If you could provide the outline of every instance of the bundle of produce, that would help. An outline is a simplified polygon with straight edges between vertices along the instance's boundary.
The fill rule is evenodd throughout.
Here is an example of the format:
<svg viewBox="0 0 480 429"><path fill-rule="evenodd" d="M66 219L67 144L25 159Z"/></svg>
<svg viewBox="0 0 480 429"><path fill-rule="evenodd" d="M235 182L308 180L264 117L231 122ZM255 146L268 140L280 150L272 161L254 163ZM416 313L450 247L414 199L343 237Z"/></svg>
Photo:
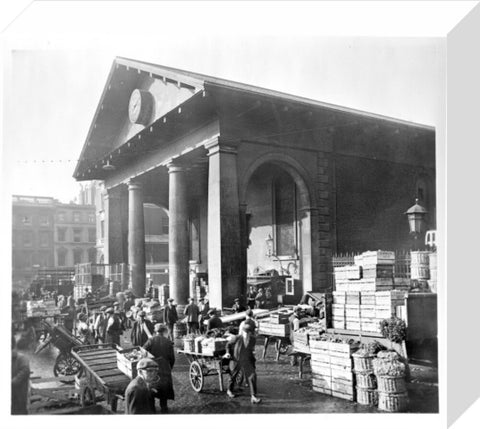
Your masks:
<svg viewBox="0 0 480 429"><path fill-rule="evenodd" d="M405 364L401 362L399 355L394 351L380 351L377 356L373 361L373 369L376 376L385 376L400 377L404 377L406 372L406 368Z"/></svg>
<svg viewBox="0 0 480 429"><path fill-rule="evenodd" d="M154 358L151 354L141 347L137 346L136 347L125 349L117 349L117 365L118 369L131 378L135 378L137 375L137 365L140 359L147 357Z"/></svg>
<svg viewBox="0 0 480 429"><path fill-rule="evenodd" d="M406 336L406 322L394 316L389 319L382 320L380 323L381 332L383 337L395 343L400 343L405 340Z"/></svg>

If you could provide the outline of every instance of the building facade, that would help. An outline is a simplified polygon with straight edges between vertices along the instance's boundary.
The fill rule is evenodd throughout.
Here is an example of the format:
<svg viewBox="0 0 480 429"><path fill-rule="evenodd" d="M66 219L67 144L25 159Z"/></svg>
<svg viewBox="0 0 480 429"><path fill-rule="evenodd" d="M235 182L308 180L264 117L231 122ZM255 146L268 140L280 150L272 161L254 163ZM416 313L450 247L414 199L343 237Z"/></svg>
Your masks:
<svg viewBox="0 0 480 429"><path fill-rule="evenodd" d="M28 287L35 275L37 269L61 267L73 267L76 263L95 261L95 241L96 237L95 222L95 210L93 205L73 204L64 204L53 198L49 197L26 196L14 195L12 199L12 278L14 287Z"/></svg>
<svg viewBox="0 0 480 429"><path fill-rule="evenodd" d="M386 250L409 247L409 234L404 213L417 196L430 214L428 229L435 229L435 132L433 128L199 74L117 57L114 62L74 174L76 180L103 180L107 194L104 211L104 257L106 263L127 262L130 266L132 287L139 296L143 294L146 278L145 204L150 203L169 211L169 293L178 303L185 303L189 294L189 275L193 263L196 271L208 273L210 303L218 307L232 302L233 298L245 294L247 276L274 270L292 279L296 295L308 291L326 291L332 253L340 251Z"/></svg>

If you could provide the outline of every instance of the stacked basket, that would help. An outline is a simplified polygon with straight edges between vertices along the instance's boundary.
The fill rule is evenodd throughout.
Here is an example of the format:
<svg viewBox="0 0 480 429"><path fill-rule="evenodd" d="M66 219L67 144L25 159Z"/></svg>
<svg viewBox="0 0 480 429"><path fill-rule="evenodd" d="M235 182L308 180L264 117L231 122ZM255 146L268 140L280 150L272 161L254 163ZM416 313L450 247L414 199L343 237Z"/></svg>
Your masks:
<svg viewBox="0 0 480 429"><path fill-rule="evenodd" d="M353 354L354 371L356 382L357 402L364 405L378 405L377 381L373 369L374 354L364 348L362 348Z"/></svg>
<svg viewBox="0 0 480 429"><path fill-rule="evenodd" d="M393 412L405 411L408 406L408 397L405 380L405 373L406 367L400 360L399 355L393 351L381 351L373 361L373 367L375 375L377 379L378 389L378 406L381 410Z"/></svg>

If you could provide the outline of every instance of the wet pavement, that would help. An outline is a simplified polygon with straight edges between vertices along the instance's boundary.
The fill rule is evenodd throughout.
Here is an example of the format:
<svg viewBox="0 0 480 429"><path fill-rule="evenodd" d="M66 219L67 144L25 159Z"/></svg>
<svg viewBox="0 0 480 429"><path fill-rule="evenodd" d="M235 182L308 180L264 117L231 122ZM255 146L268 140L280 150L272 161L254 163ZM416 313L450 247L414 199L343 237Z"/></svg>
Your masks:
<svg viewBox="0 0 480 429"><path fill-rule="evenodd" d="M268 352L265 360L257 359L258 395L263 402L256 405L250 403L249 389L245 387L237 393L235 398L229 399L225 392L220 392L217 376L206 377L204 387L201 393L193 392L188 376L189 364L185 356L178 354L173 371L173 378L176 400L169 402L170 414L244 414L261 413L265 414L276 413L376 413L381 412L375 407L364 406L357 403L315 392L311 388L311 375L309 363L305 364L303 379L299 378L298 367L291 367L287 356L281 356L278 362L274 361L275 353L273 347ZM410 404L408 412L421 413L438 413L438 388L436 371L425 367L412 366L412 382L408 384ZM62 383L51 382L33 385L43 388L62 385L71 389L65 391L65 401L39 399L38 395L34 396L30 411L37 414L64 413L81 413L73 384L66 385ZM32 377L53 378L53 365L58 351L53 347L48 347L36 355L29 353ZM101 407L92 408L91 413L105 413L109 406L99 397ZM122 340L122 346L126 347L130 345L126 334ZM123 413L123 401L119 401L117 413ZM257 345L256 356L261 356L261 346ZM228 383L228 375L223 375L224 385ZM66 399L69 394L71 399Z"/></svg>

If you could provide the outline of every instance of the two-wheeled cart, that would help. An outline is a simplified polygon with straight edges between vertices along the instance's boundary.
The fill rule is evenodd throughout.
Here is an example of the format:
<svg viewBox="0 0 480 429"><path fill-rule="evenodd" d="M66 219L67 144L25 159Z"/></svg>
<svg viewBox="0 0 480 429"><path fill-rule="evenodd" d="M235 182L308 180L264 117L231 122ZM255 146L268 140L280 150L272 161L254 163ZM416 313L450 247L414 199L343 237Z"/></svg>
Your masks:
<svg viewBox="0 0 480 429"><path fill-rule="evenodd" d="M177 352L184 355L190 363L189 370L189 377L192 388L196 392L201 392L204 386L205 377L214 376L218 376L219 387L220 391L224 391L223 378L223 374L230 374L229 364L230 359L222 358L226 351L216 352L213 355L194 352L192 351L178 350Z"/></svg>
<svg viewBox="0 0 480 429"><path fill-rule="evenodd" d="M119 369L117 363L117 348L115 344L109 343L101 344L76 346L72 350L73 356L80 362L83 367L83 373L86 379L81 383L80 392L80 402L83 407L96 404L96 397L95 390L103 394L113 412L116 412L117 408L118 399L124 399L125 391L131 380L128 376Z"/></svg>
<svg viewBox="0 0 480 429"><path fill-rule="evenodd" d="M73 347L83 345L83 342L70 333L64 326L56 324L54 325L46 321L42 321L42 326L45 332L46 332L45 339L35 350L35 354L38 353L50 344L52 344L60 351L54 363L53 372L56 377L61 376L70 376L80 374L82 369L80 362L72 355L71 351Z"/></svg>

